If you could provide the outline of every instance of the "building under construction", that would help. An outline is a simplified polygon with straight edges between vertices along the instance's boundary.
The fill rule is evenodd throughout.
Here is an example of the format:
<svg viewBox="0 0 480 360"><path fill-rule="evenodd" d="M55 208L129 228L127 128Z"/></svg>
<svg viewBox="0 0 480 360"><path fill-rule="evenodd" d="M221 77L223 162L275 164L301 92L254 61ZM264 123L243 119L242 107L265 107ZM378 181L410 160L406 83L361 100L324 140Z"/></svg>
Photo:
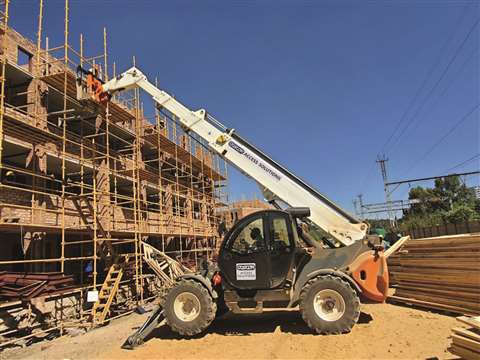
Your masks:
<svg viewBox="0 0 480 360"><path fill-rule="evenodd" d="M222 160L216 156L196 136L185 134L177 124L173 115L144 107L138 90L129 92L103 106L88 100L79 102L76 95L76 68L95 68L104 80L115 75L115 63L108 57L106 31L98 36L105 48L102 54L84 54L82 34L69 34L68 0L65 5L65 38L63 44L49 44L42 34L43 3L39 3L39 17L36 42L29 40L8 26L8 1L2 5L1 31L0 158L0 236L1 240L0 279L0 340L5 344L18 340L19 334L26 338L72 327L99 324L127 313L156 293L161 285L145 262L144 247L149 245L192 268L203 258L209 257L216 246L218 221L215 209L223 204L222 192L226 182L226 167ZM69 42L72 36L80 36L80 48L74 49Z"/></svg>
<svg viewBox="0 0 480 360"><path fill-rule="evenodd" d="M273 206L265 202L258 199L243 199L245 200L233 201L226 206L222 208L218 208L217 212L221 219L221 225L220 229L224 232L228 230L237 222L244 217L249 215L255 212L267 209L272 209Z"/></svg>

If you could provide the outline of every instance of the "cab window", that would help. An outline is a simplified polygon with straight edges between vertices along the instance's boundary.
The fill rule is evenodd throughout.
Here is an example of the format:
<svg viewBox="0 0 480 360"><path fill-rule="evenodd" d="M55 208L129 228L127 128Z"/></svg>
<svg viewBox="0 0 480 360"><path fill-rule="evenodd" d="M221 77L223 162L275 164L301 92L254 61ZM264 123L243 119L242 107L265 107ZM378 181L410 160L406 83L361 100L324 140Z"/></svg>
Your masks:
<svg viewBox="0 0 480 360"><path fill-rule="evenodd" d="M289 229L286 217L282 216L275 216L272 220L272 237L270 245L271 250L277 251L292 247L291 245L289 233Z"/></svg>
<svg viewBox="0 0 480 360"><path fill-rule="evenodd" d="M264 221L262 217L253 220L245 224L233 235L233 239L230 241L231 245L230 250L235 253L240 254L248 254L265 251Z"/></svg>
<svg viewBox="0 0 480 360"><path fill-rule="evenodd" d="M292 219L292 224L291 222L293 237L293 243L294 247L306 247L303 239L299 236L299 232L301 233L302 230L301 229L300 225L297 221L296 219Z"/></svg>

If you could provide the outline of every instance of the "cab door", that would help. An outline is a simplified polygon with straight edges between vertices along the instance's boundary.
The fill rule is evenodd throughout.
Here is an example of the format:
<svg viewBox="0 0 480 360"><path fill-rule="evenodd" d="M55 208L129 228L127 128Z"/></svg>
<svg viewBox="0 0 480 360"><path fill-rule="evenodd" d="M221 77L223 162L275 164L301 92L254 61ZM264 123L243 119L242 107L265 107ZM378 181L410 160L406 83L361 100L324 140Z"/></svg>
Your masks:
<svg viewBox="0 0 480 360"><path fill-rule="evenodd" d="M239 221L232 231L228 233L221 249L218 262L223 275L231 286L238 289L266 289L270 288L270 276L267 245L268 238L267 223L267 216L264 211L250 215Z"/></svg>
<svg viewBox="0 0 480 360"><path fill-rule="evenodd" d="M281 212L270 212L268 216L268 226L269 236L266 238L270 239L267 245L269 253L270 262L271 284L271 288L275 288L282 287L286 282L286 280L291 280L292 276L295 244L292 226L292 221L288 214Z"/></svg>

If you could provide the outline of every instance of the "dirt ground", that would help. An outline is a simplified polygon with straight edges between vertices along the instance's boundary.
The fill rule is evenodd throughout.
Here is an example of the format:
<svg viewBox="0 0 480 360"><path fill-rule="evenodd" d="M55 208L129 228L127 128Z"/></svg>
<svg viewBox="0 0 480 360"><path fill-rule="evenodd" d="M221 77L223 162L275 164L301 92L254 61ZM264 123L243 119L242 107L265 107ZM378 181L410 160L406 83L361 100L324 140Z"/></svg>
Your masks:
<svg viewBox="0 0 480 360"><path fill-rule="evenodd" d="M449 344L450 329L458 324L454 317L391 304L362 305L362 312L359 322L349 334L330 336L313 335L296 311L273 311L265 314L245 315L229 315L214 321L206 335L188 340L179 338L164 325L159 327L145 344L134 350L122 350L120 346L136 327L140 326L149 314L134 314L115 320L109 325L75 337L66 336L50 341L44 341L25 348L8 349L0 354L0 359L208 359L373 359L454 359L446 350Z"/></svg>

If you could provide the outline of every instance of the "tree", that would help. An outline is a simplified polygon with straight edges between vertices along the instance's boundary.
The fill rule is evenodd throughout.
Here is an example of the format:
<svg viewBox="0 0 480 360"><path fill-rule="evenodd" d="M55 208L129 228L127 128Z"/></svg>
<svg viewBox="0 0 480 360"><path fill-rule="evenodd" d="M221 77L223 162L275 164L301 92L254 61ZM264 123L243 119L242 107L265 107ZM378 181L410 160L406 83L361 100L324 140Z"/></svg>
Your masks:
<svg viewBox="0 0 480 360"><path fill-rule="evenodd" d="M459 223L480 218L480 201L476 198L474 190L461 182L459 176L450 176L448 177L436 179L433 188L413 187L409 193L409 198L413 203L410 208L405 212L401 222L404 227L415 227L434 226L445 222L452 223Z"/></svg>
<svg viewBox="0 0 480 360"><path fill-rule="evenodd" d="M459 223L464 222L478 218L478 213L477 215L475 209L464 204L459 204L461 205L455 204L451 210L445 213L444 217L447 222L452 223Z"/></svg>

